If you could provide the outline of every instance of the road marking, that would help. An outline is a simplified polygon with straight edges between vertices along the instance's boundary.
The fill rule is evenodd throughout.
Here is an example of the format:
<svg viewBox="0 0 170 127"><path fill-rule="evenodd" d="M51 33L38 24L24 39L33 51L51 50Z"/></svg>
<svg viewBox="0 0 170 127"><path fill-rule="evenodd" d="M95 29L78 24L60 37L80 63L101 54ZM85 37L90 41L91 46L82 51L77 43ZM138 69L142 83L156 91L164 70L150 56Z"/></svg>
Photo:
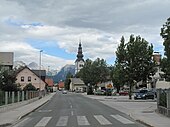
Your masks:
<svg viewBox="0 0 170 127"><path fill-rule="evenodd" d="M72 110L72 105L70 107Z"/></svg>
<svg viewBox="0 0 170 127"><path fill-rule="evenodd" d="M61 116L59 119L59 120L56 125L57 126L66 126L68 121L68 116Z"/></svg>
<svg viewBox="0 0 170 127"><path fill-rule="evenodd" d="M29 117L26 118L17 124L12 127L24 127L26 123L27 123L33 119Z"/></svg>
<svg viewBox="0 0 170 127"><path fill-rule="evenodd" d="M133 124L135 123L131 121L126 118L123 117L119 115L111 115L112 117L124 124Z"/></svg>
<svg viewBox="0 0 170 127"><path fill-rule="evenodd" d="M86 117L84 116L77 116L78 125L90 125Z"/></svg>
<svg viewBox="0 0 170 127"><path fill-rule="evenodd" d="M53 110L40 110L37 112L51 112Z"/></svg>
<svg viewBox="0 0 170 127"><path fill-rule="evenodd" d="M52 117L44 117L34 126L37 127L45 127Z"/></svg>
<svg viewBox="0 0 170 127"><path fill-rule="evenodd" d="M71 113L72 117L74 114L72 110Z"/></svg>
<svg viewBox="0 0 170 127"><path fill-rule="evenodd" d="M94 115L94 116L98 122L102 125L106 125L113 124L111 123L105 118L101 115Z"/></svg>

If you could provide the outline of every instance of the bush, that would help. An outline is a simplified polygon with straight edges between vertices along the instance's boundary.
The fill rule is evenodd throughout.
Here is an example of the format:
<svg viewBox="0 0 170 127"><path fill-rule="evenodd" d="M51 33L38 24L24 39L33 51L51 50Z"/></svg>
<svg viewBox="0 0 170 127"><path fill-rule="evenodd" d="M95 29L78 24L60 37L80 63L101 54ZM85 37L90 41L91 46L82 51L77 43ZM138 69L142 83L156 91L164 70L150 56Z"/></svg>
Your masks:
<svg viewBox="0 0 170 127"><path fill-rule="evenodd" d="M30 83L26 85L23 89L25 91L35 91L38 90L34 87L36 86L34 86Z"/></svg>

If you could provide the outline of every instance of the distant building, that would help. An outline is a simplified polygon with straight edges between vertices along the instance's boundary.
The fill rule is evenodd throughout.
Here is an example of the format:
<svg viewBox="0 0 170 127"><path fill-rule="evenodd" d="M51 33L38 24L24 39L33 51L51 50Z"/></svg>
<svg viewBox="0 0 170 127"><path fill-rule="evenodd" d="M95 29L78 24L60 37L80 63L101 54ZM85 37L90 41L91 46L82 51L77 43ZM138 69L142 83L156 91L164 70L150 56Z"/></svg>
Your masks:
<svg viewBox="0 0 170 127"><path fill-rule="evenodd" d="M48 85L49 87L53 87L54 85L53 79L49 78L46 78L45 81Z"/></svg>
<svg viewBox="0 0 170 127"><path fill-rule="evenodd" d="M14 54L13 52L0 52L0 65L5 69L9 69L9 70L13 68Z"/></svg>
<svg viewBox="0 0 170 127"><path fill-rule="evenodd" d="M58 84L58 89L60 90L64 89L64 82L60 81Z"/></svg>
<svg viewBox="0 0 170 127"><path fill-rule="evenodd" d="M161 54L158 52L154 52L153 57L154 62L155 61L157 65L160 65L161 58Z"/></svg>
<svg viewBox="0 0 170 127"><path fill-rule="evenodd" d="M86 87L87 87L83 81L79 78L71 78L70 81L71 79L70 86L70 90L73 91L79 91L83 92L86 91Z"/></svg>
<svg viewBox="0 0 170 127"><path fill-rule="evenodd" d="M44 79L43 81L39 76L40 75L38 75L33 71L31 70L26 66L20 70L17 74L16 79L17 79L16 82L18 84L20 84L22 89L28 84L30 83L34 86L36 86L34 87L41 90L45 90L46 83Z"/></svg>
<svg viewBox="0 0 170 127"><path fill-rule="evenodd" d="M82 69L84 65L83 53L82 52L81 41L79 44L78 51L77 58L75 62L75 74L79 72L81 68Z"/></svg>

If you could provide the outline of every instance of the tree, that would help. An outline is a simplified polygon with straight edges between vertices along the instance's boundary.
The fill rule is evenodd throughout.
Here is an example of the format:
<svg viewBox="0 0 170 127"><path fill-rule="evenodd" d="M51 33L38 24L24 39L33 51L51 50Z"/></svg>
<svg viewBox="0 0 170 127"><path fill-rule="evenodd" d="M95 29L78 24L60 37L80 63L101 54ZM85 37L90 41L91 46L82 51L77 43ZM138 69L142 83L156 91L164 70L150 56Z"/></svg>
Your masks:
<svg viewBox="0 0 170 127"><path fill-rule="evenodd" d="M31 85L33 84L31 83L27 84L23 89L25 91L36 91L37 90L35 86Z"/></svg>
<svg viewBox="0 0 170 127"><path fill-rule="evenodd" d="M122 67L118 62L117 65L116 63L111 72L111 77L113 84L113 86L117 89L117 93L119 93L120 89L125 83L125 76L124 71Z"/></svg>
<svg viewBox="0 0 170 127"><path fill-rule="evenodd" d="M129 97L131 100L132 89L136 82L143 81L144 84L146 84L147 79L152 75L155 73L154 70L155 63L152 58L153 52L153 48L152 43L150 46L148 42L139 36L133 37L135 36L131 35L128 43L124 44L124 38L122 37L120 46L118 48L117 53L116 51L117 56L116 61L117 59L117 64L120 65L119 69L122 69L124 74L125 80L126 78L126 83L128 84L130 89L129 92Z"/></svg>
<svg viewBox="0 0 170 127"><path fill-rule="evenodd" d="M66 90L69 90L70 88L70 82L71 82L70 78L73 78L73 76L70 72L68 73L67 74L66 79L64 83L64 86Z"/></svg>
<svg viewBox="0 0 170 127"><path fill-rule="evenodd" d="M168 21L164 24L163 25L162 29L161 27L161 32L160 34L162 37L164 41L163 43L164 47L165 54L164 52L165 57L162 59L161 66L162 70L165 74L165 76L166 80L170 81L170 17L166 20Z"/></svg>
<svg viewBox="0 0 170 127"><path fill-rule="evenodd" d="M93 93L92 92L92 87L94 87L97 83L102 82L104 82L108 80L110 74L109 69L107 66L106 61L104 59L100 59L98 58L94 61L92 61L89 59L86 60L84 66L77 75L78 76L82 79L87 86L89 86L89 94Z"/></svg>
<svg viewBox="0 0 170 127"><path fill-rule="evenodd" d="M0 89L4 91L15 91L20 90L18 85L16 83L15 85L16 78L16 74L14 70L8 70L2 69L2 68L1 66L0 73Z"/></svg>

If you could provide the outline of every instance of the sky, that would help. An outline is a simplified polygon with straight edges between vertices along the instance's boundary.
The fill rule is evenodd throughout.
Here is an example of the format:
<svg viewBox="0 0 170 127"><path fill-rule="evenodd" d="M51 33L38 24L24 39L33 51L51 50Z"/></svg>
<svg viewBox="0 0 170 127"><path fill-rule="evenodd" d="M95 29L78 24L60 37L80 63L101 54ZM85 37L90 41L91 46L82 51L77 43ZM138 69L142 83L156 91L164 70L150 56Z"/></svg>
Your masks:
<svg viewBox="0 0 170 127"><path fill-rule="evenodd" d="M76 58L79 42L81 41L83 49L84 59L88 58L94 60L99 57L105 59L109 65L113 65L116 57L115 52L120 42L121 36L124 36L127 43L131 34L137 36L139 35L150 43L152 43L154 47L154 51L159 52L163 55L164 53L163 41L160 35L160 29L170 16L170 0L47 0L1 0L0 7L0 52L14 52L14 61L22 61L27 64L34 62L39 63L40 50L44 50L41 54L42 62L43 67L57 70L67 64L74 64Z"/></svg>

